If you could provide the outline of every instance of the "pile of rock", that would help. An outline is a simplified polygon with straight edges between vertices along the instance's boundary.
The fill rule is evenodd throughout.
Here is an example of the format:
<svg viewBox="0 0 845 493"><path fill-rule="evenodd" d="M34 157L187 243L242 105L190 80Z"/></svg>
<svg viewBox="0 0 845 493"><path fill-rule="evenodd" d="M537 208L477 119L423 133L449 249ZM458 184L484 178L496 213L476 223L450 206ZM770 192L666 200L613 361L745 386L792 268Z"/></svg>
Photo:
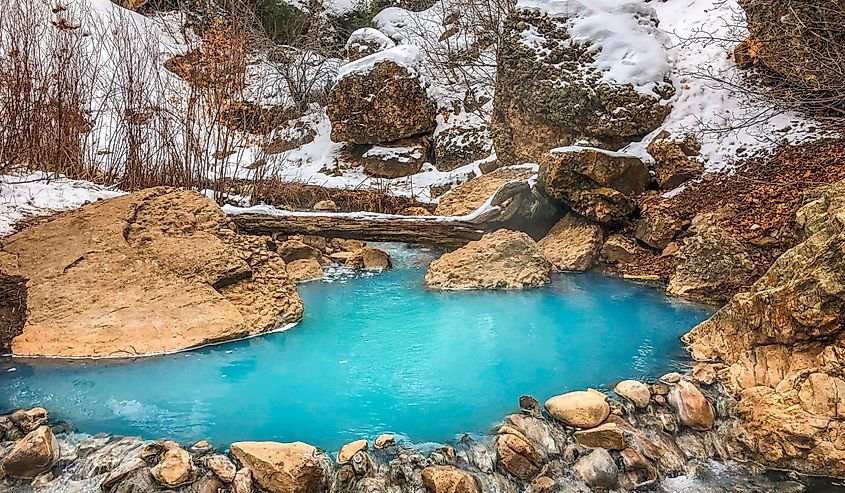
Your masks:
<svg viewBox="0 0 845 493"><path fill-rule="evenodd" d="M385 251L369 246L364 241L336 238L328 238L310 235L296 235L276 238L276 250L279 255L286 263L288 275L296 282L305 282L324 278L324 267L336 265L357 269L377 271L389 270L392 266L389 254Z"/></svg>

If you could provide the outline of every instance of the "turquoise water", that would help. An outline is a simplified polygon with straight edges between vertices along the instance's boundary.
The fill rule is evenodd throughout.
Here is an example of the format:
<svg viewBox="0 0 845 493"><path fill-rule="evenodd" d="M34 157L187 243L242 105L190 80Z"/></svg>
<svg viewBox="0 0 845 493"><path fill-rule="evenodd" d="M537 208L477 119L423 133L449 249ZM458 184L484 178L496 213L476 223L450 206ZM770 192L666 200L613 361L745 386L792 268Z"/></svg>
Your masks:
<svg viewBox="0 0 845 493"><path fill-rule="evenodd" d="M187 443L206 438L219 445L250 439L288 441L303 440L333 451L348 441L389 431L400 433L415 442L446 441L463 432L484 432L516 408L519 394L532 394L541 400L568 390L611 386L620 379L654 377L674 368L685 357L678 337L710 314L713 309L669 299L656 289L593 275L560 275L549 288L525 292L433 293L422 288L423 269L406 266L381 275L299 286L307 310L303 322L290 331L170 356L124 362L59 361L35 363L0 358L0 411L36 405L48 406L54 418L72 421L80 431L139 435L149 438L168 437Z"/></svg>

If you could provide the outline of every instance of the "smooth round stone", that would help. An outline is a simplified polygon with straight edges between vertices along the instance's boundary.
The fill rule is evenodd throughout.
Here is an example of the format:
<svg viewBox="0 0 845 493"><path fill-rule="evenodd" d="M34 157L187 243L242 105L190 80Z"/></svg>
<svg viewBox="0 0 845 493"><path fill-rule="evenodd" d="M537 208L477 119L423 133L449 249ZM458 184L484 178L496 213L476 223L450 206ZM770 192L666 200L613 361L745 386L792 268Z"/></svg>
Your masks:
<svg viewBox="0 0 845 493"><path fill-rule="evenodd" d="M605 395L592 389L585 391L577 391L553 397L545 402L545 408L553 418L567 425L578 428L592 428L601 424L610 415L610 409Z"/></svg>
<svg viewBox="0 0 845 493"><path fill-rule="evenodd" d="M649 387L641 382L634 380L625 380L616 385L614 391L620 396L631 402L638 408L643 408L647 406L651 398L651 393Z"/></svg>

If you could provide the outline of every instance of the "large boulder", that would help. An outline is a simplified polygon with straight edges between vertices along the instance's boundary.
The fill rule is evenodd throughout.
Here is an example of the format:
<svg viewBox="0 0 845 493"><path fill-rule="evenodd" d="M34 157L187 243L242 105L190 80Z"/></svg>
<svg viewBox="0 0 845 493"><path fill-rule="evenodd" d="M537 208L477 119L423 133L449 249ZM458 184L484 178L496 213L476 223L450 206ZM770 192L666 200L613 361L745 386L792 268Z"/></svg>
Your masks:
<svg viewBox="0 0 845 493"><path fill-rule="evenodd" d="M604 240L604 228L597 224L589 222L573 213L569 213L555 225L545 237L538 242L538 246L545 257L551 262L555 269L563 271L586 271L592 267L600 253Z"/></svg>
<svg viewBox="0 0 845 493"><path fill-rule="evenodd" d="M336 142L348 141L357 144L382 144L431 132L435 127L436 104L428 94L426 86L417 69L420 54L418 47L403 45L374 54L353 62L341 68L337 81L330 92L326 110L332 125L331 139Z"/></svg>
<svg viewBox="0 0 845 493"><path fill-rule="evenodd" d="M746 43L751 47L752 61L763 65L780 74L792 83L809 90L842 97L845 93L841 60L845 59L845 32L842 21L845 17L845 5L840 1L787 0L776 2L764 0L740 0L739 4L745 11L749 33Z"/></svg>
<svg viewBox="0 0 845 493"><path fill-rule="evenodd" d="M327 457L315 447L301 442L288 443L266 442L237 442L230 445L230 452L240 463L251 470L254 481L270 493L315 493L328 491L328 467Z"/></svg>
<svg viewBox="0 0 845 493"><path fill-rule="evenodd" d="M840 182L822 192L807 197L795 214L796 235L801 242L781 256L763 277L746 292L739 293L715 315L684 337L695 359L722 360L730 367L719 374L728 389L739 401L738 409L752 440L746 441L762 459L778 467L795 468L812 473L840 477L845 476L845 450L841 445L845 430L845 383L842 370L845 359L845 203L845 182Z"/></svg>
<svg viewBox="0 0 845 493"><path fill-rule="evenodd" d="M586 391L575 391L553 397L546 401L545 408L552 417L566 425L578 428L593 428L604 422L610 414L610 408L605 395L595 390L590 389Z"/></svg>
<svg viewBox="0 0 845 493"><path fill-rule="evenodd" d="M549 12L536 8L517 8L511 12L505 22L497 56L497 76L492 127L498 158L506 165L536 162L548 150L585 140L599 147L617 149L657 128L670 109L665 104L674 91L668 80L671 71L665 51L665 37L657 27L658 20L654 8L644 3L631 4L627 9L618 9L616 5L585 2L571 2L565 9ZM639 50L621 53L613 47L637 45ZM612 23L614 29L605 29L603 24L594 21L599 18Z"/></svg>
<svg viewBox="0 0 845 493"><path fill-rule="evenodd" d="M286 273L284 261L268 248L269 239L238 235L229 219L213 201L197 193L169 188L154 188L84 206L8 237L0 252L14 257L13 273L27 278L28 315L21 334L12 339L12 352L17 355L79 357L130 356L170 352L266 332L302 318L302 302Z"/></svg>
<svg viewBox="0 0 845 493"><path fill-rule="evenodd" d="M472 242L457 250L445 254L431 264L425 278L425 285L432 289L455 290L490 289L522 289L540 286L549 282L550 264L539 251L535 242L525 233L503 229L484 235L480 240Z"/></svg>
<svg viewBox="0 0 845 493"><path fill-rule="evenodd" d="M15 478L31 479L47 471L56 464L60 456L59 444L49 426L40 426L19 440L14 446L2 459L0 463L2 467L2 473Z"/></svg>
<svg viewBox="0 0 845 493"><path fill-rule="evenodd" d="M438 205L435 211L435 215L446 216L461 216L470 214L480 208L499 188L512 181L522 181L527 182L535 172L529 167L513 167L511 168L500 168L490 173L476 177L458 186L440 198Z"/></svg>
<svg viewBox="0 0 845 493"><path fill-rule="evenodd" d="M615 226L621 225L634 210L636 206L632 196L642 193L648 185L650 180L648 168L640 159L626 154L585 147L561 147L544 154L540 160L538 183L548 196L561 201L583 216L592 221Z"/></svg>
<svg viewBox="0 0 845 493"><path fill-rule="evenodd" d="M708 400L694 384L683 380L675 384L668 395L667 399L676 411L681 425L686 426L695 430L704 431L712 428L715 420L713 409Z"/></svg>
<svg viewBox="0 0 845 493"><path fill-rule="evenodd" d="M671 294L706 301L726 300L727 293L732 293L751 283L758 274L757 267L747 247L724 230L712 227L686 240L674 257L674 268L670 276L667 291Z"/></svg>

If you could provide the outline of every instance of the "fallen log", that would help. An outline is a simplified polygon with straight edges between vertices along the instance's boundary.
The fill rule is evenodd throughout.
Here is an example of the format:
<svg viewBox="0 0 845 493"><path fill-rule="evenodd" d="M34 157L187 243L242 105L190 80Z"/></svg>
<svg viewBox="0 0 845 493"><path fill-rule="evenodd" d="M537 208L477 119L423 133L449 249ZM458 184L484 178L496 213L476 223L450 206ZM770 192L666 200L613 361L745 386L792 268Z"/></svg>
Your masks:
<svg viewBox="0 0 845 493"><path fill-rule="evenodd" d="M460 247L471 241L478 240L485 232L484 227L466 221L452 220L447 218L418 216L397 216L377 214L300 214L296 213L284 214L243 213L230 215L240 232L251 234L280 235L312 235L370 241L392 241L425 244L448 247Z"/></svg>

